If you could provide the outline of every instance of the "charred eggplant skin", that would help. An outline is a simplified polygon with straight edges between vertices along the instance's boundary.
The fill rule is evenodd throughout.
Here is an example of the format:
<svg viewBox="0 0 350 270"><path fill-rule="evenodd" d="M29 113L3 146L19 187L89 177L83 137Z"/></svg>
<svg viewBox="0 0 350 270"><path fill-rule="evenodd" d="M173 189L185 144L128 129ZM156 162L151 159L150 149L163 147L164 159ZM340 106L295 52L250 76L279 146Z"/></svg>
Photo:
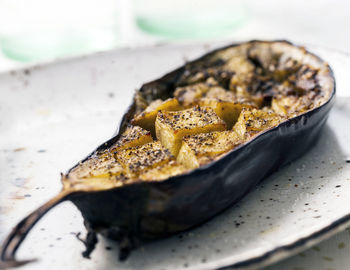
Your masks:
<svg viewBox="0 0 350 270"><path fill-rule="evenodd" d="M326 121L334 102L335 92L335 81L331 68L327 65L327 75L332 79L331 92L327 101L315 108L285 121L273 128L267 130L229 152L221 158L208 164L184 174L172 177L164 181L158 182L137 182L112 189L100 191L65 191L32 213L18 224L6 240L1 250L1 260L11 266L17 266L27 262L18 262L14 259L16 251L28 232L44 213L60 202L66 200L72 201L82 213L89 236L86 243L88 252L84 254L88 256L96 242L96 233L100 233L110 238L120 242L121 252L120 258L124 258L128 251L143 242L163 237L189 229L206 221L219 213L239 200L262 180L281 167L299 157L311 148L317 140ZM143 85L139 91L148 102L160 98L165 99L171 96L178 81L190 66L205 60L209 56L224 49L241 45L240 43L218 49L171 72L159 79ZM90 156L99 151L110 148L119 138L121 133L126 129L137 109L135 96L134 102L130 106L123 118L116 135L96 149ZM304 50L286 41L251 41L245 44L254 43L281 44ZM308 52L308 54L325 65L324 61ZM76 167L79 163L67 172L67 174Z"/></svg>
<svg viewBox="0 0 350 270"><path fill-rule="evenodd" d="M174 233L188 229L211 218L240 199L263 179L284 165L298 158L313 146L319 137L333 103L333 98L325 105L305 114L289 120L255 138L254 140L243 145L217 161L195 170L188 174L177 176L162 182L138 183L121 188L100 192L77 194L70 199L81 211L89 229L104 231L108 237L118 240L129 237L134 246L140 241L145 241L167 236Z"/></svg>
<svg viewBox="0 0 350 270"><path fill-rule="evenodd" d="M80 209L90 230L99 230L109 237L116 240L127 239L132 247L140 242L163 237L191 228L211 218L239 200L262 180L281 167L301 156L313 146L317 140L326 121L334 102L335 92L335 81L329 100L319 107L295 117L285 121L276 127L261 134L252 140L240 146L220 159L187 174L176 176L162 182L136 183L132 185L107 191L79 194L71 198L72 202ZM167 98L172 92L177 81L185 71L187 67L183 66L157 80L153 81L142 86L140 92L151 99ZM202 61L209 55L224 49L241 45L235 44L213 51L189 64ZM119 134L126 125L128 118L124 118L120 125ZM114 142L115 138L101 148L107 147ZM270 41L289 44L287 41ZM330 75L333 79L333 72L329 68ZM130 107L129 114L134 108ZM250 41L253 43L262 41Z"/></svg>

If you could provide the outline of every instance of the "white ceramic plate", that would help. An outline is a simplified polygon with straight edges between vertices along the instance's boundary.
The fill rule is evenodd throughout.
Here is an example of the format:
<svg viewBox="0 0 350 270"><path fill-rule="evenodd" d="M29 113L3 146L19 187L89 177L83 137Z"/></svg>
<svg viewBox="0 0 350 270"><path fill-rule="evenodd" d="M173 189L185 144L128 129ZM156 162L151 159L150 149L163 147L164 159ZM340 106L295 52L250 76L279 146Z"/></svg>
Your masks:
<svg viewBox="0 0 350 270"><path fill-rule="evenodd" d="M343 229L350 221L350 163L345 162L350 156L350 100L340 96L348 94L350 67L350 61L344 54L315 47L308 48L328 61L335 71L338 94L337 101L317 146L303 157L272 175L237 204L207 223L191 231L166 239L148 244L132 253L126 262L120 263L117 258L117 246L112 242L102 239L93 254L91 260L83 259L80 254L84 247L75 237L76 232L85 232L79 211L70 203L64 203L53 210L41 220L29 235L18 253L19 258L40 258L39 262L27 265L22 269L150 269L154 270L169 269L213 269L228 267L255 269L289 256L318 242ZM113 134L123 113L130 102L134 90L145 82L158 77L180 65L186 60L199 56L213 47L206 45L168 45L155 47L120 50L58 62L0 75L0 241L22 217L60 191L59 172L65 171Z"/></svg>

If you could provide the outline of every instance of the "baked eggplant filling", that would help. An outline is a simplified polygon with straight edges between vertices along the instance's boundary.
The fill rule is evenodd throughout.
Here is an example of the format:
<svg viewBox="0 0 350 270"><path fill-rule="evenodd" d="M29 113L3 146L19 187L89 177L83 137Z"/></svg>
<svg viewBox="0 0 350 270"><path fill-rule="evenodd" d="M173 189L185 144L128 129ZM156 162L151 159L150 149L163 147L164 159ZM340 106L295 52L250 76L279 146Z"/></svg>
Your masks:
<svg viewBox="0 0 350 270"><path fill-rule="evenodd" d="M227 48L214 53L204 61L190 65L180 76L167 96L153 100L148 98L146 93L138 92L135 97L136 108L127 128L116 143L107 149L97 152L72 170L63 180L66 187L95 187L107 189L141 181L161 181L173 176L185 173L214 161L263 132L277 126L282 122L319 106L329 98L330 94L321 84L320 77L320 67L302 61L289 53L280 52L269 47L249 46Z"/></svg>

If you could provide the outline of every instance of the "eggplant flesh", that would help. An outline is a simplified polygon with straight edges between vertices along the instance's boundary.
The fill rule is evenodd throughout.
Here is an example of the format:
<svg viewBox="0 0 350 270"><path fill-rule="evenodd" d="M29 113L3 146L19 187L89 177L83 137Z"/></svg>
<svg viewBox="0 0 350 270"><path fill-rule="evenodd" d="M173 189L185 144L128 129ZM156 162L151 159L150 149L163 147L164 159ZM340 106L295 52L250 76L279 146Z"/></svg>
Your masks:
<svg viewBox="0 0 350 270"><path fill-rule="evenodd" d="M46 212L59 203L66 200L72 201L82 213L87 231L85 258L89 256L97 242L97 232L119 242L121 259L126 258L130 251L144 242L168 236L175 233L189 229L208 220L239 200L260 181L284 165L299 157L314 145L333 105L335 93L335 81L331 68L323 60L304 49L285 41L252 41L244 43L235 44L210 52L198 59L190 62L158 79L143 85L136 93L132 103L123 117L117 135L100 146L87 157L62 176L63 189L58 195L23 219L12 231L1 248L1 262L7 267L19 266L31 261L16 261L15 256L17 250L29 231ZM143 151L145 146L162 147L154 138L160 136L157 126L148 125L160 116L151 111L146 108L156 101L157 105L165 103L169 111L190 110L195 105L208 104L209 93L223 93L218 100L225 103L232 93L240 105L238 111L222 117L228 133L231 129L242 131L241 140L222 154L190 168L178 164L169 171L168 166L164 174L160 173L161 167L156 167L151 173L141 174L130 165L126 174L125 168L112 158L121 153L129 156L128 149L138 147ZM244 131L249 125L238 126L240 118L257 112L273 114L273 124L248 135ZM157 158L163 167L178 162L173 157L180 151L177 147L164 150L162 156ZM98 172L101 164L108 169L106 174L95 178L91 173L91 168ZM138 125L145 127L136 135L132 133ZM83 182L77 175L90 175ZM129 160L121 155L120 160L124 160L127 165ZM124 134L129 134L134 140L130 140ZM261 120L265 124L269 121L265 118ZM173 111L164 114L175 115Z"/></svg>

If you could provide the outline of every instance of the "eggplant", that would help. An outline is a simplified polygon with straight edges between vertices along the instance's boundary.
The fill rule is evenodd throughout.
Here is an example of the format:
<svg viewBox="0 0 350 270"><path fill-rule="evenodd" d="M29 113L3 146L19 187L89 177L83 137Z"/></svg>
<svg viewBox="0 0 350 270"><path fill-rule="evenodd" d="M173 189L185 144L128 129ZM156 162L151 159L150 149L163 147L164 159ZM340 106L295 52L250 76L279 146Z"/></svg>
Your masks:
<svg viewBox="0 0 350 270"><path fill-rule="evenodd" d="M239 200L262 180L275 171L299 157L314 145L333 105L335 94L335 81L332 70L326 62L303 48L284 41L253 41L235 44L209 52L200 58L190 62L158 79L145 84L136 92L132 103L123 117L117 134L99 147L65 174L61 176L63 188L59 194L30 214L16 225L3 243L1 251L1 263L6 267L15 267L32 261L17 261L15 257L18 248L30 230L44 214L59 203L68 200L74 203L82 213L87 231L87 236L84 241L86 248L82 256L89 257L97 242L97 234L101 234L108 238L118 241L120 249L119 255L120 259L125 259L131 250L145 242L168 236L192 228L210 219ZM132 122L134 117L142 112L148 104L157 99L165 100L173 97L175 92L181 96L181 87L213 78L223 88L230 88L233 80L234 84L242 80L242 71L228 68L230 63L236 63L234 66L244 70L245 65L239 62L243 55L254 69L246 90L257 99L261 107L270 106L281 114L286 113L289 105L279 103L279 98L284 95L308 96L309 105L297 113L291 114L277 125L261 132L236 147L221 157L195 169L190 170L178 175L171 176L162 181L143 181L137 180L117 186L89 185L69 185L69 175L93 156L109 149L119 141L122 134Z"/></svg>

